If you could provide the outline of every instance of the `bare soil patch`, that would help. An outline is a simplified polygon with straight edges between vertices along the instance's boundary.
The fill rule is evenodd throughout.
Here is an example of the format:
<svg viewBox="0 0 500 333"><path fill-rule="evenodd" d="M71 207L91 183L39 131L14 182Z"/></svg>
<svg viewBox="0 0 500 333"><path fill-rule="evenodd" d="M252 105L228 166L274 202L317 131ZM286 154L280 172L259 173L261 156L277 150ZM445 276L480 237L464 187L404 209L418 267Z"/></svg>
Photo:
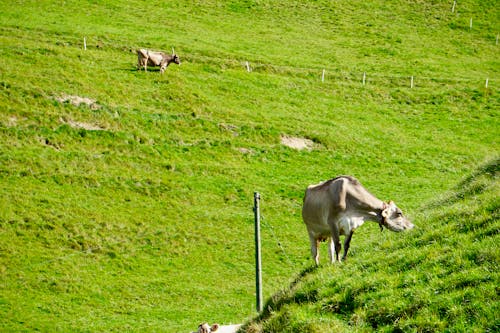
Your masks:
<svg viewBox="0 0 500 333"><path fill-rule="evenodd" d="M16 116L12 116L8 118L8 126L11 127L15 127L18 123L18 118Z"/></svg>
<svg viewBox="0 0 500 333"><path fill-rule="evenodd" d="M70 95L62 94L64 95L54 97L55 100L61 103L69 103L75 106L79 106L82 104L86 105L92 110L98 110L102 108L102 106L98 104L96 100L87 97L83 97L75 95Z"/></svg>
<svg viewBox="0 0 500 333"><path fill-rule="evenodd" d="M282 135L280 139L282 144L288 147L299 150L304 150L302 149L310 150L314 147L314 143L312 140L304 138L295 137L291 137L286 135Z"/></svg>
<svg viewBox="0 0 500 333"><path fill-rule="evenodd" d="M218 124L218 125L220 129L230 132L235 137L239 135L239 129L236 125L221 123Z"/></svg>
<svg viewBox="0 0 500 333"><path fill-rule="evenodd" d="M60 119L61 122L70 126L73 128L79 129L92 130L96 131L105 130L105 128L101 126L94 124L89 123L81 122L70 120L65 120L61 118Z"/></svg>
<svg viewBox="0 0 500 333"><path fill-rule="evenodd" d="M253 155L254 153L255 152L251 149L242 147L240 147L236 149L241 153L245 155Z"/></svg>

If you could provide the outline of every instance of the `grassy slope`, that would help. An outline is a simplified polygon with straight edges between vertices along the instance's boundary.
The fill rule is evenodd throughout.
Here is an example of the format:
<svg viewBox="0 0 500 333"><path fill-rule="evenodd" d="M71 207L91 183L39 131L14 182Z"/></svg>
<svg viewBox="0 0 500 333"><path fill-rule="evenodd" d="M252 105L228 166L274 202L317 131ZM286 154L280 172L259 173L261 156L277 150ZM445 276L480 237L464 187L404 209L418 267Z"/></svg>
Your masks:
<svg viewBox="0 0 500 333"><path fill-rule="evenodd" d="M289 282L290 276L310 265L308 246L300 219L301 196L305 185L340 174L354 174L381 199L393 198L412 215L417 216L421 205L450 187L483 160L498 156L498 48L493 41L498 30L498 12L493 1L461 1L457 14L451 14L448 3L385 1L304 4L290 1L176 2L146 7L139 1L108 1L106 5L89 2L24 1L18 6L3 0L0 32L0 217L1 329L6 330L134 330L157 329L190 330L200 321L236 322L253 315L252 194L257 190L263 194L264 272L267 296ZM169 50L172 45L181 56L182 66L169 68L166 74L136 72L133 49L140 46ZM311 138L319 145L313 152L299 152L278 145L280 133ZM90 97L103 106L99 111L53 100L62 93ZM381 238L368 227L354 241L352 256ZM90 131L68 127L69 120L102 126L105 131ZM409 75L415 75L416 89L409 90ZM254 72L246 73L242 64L249 60ZM318 82L323 68L328 69L325 83ZM82 51L82 37L87 36L88 51ZM474 15L474 30L468 31L469 17ZM367 72L367 86L360 85L362 73ZM398 235L382 236L390 245ZM490 89L484 89L484 78L490 77ZM250 154L242 154L238 148L250 149Z"/></svg>
<svg viewBox="0 0 500 333"><path fill-rule="evenodd" d="M496 332L500 328L498 295L500 254L498 250L500 223L500 184L499 179L500 161L496 160L483 166L440 200L427 205L419 215L420 226L416 231L396 240L381 242L372 240L357 254L356 259L344 265L324 266L317 269L307 269L286 289L274 295L268 302L263 313L247 326L247 332L322 332L419 331Z"/></svg>

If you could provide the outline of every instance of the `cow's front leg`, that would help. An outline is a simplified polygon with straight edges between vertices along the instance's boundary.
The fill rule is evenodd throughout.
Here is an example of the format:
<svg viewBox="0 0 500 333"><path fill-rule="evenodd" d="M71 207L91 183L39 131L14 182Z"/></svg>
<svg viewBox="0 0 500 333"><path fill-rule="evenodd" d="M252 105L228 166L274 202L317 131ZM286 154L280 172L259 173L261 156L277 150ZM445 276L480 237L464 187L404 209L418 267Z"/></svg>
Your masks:
<svg viewBox="0 0 500 333"><path fill-rule="evenodd" d="M337 233L337 236L333 239L335 248L335 260L333 261L332 259L332 263L335 261L340 261L339 259L339 255L341 250L341 246L340 239Z"/></svg>
<svg viewBox="0 0 500 333"><path fill-rule="evenodd" d="M345 237L344 244L344 251L342 259L342 261L345 261L347 257L347 255L349 248L351 239L353 235L354 231L353 230Z"/></svg>
<svg viewBox="0 0 500 333"><path fill-rule="evenodd" d="M163 74L166 69L168 65L168 63L162 63L160 67L160 73Z"/></svg>
<svg viewBox="0 0 500 333"><path fill-rule="evenodd" d="M332 241L335 248L335 259L332 259L331 262L339 261L339 254L341 250L341 248L340 237L338 228L334 222L332 223L330 223L331 233L331 243Z"/></svg>

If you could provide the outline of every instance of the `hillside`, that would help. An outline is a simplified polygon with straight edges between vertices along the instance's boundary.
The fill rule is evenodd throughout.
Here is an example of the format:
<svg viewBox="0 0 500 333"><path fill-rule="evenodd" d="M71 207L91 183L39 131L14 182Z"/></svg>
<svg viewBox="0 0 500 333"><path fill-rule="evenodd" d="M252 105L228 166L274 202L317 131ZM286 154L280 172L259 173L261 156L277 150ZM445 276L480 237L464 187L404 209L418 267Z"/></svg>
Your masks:
<svg viewBox="0 0 500 333"><path fill-rule="evenodd" d="M416 232L405 236L378 232L377 226L365 225L354 237L350 253L351 262L338 270L359 269L370 247L397 253L399 244L410 244L435 234L420 224L422 210L483 164L499 158L500 67L496 39L500 28L496 1L460 1L452 13L450 1L281 1L123 1L0 1L0 331L131 331L191 331L201 322L239 323L254 317L253 192L261 192L264 292L267 299L311 267L308 239L299 214L305 186L342 174L354 175L378 198L395 201L419 226ZM170 66L162 76L157 70L136 71L136 47L168 51L174 47L183 64ZM281 145L282 136L310 139L315 145L309 150L298 150ZM324 267L314 274L327 274L338 267ZM432 207L436 218L441 208ZM434 272L419 271L417 277Z"/></svg>
<svg viewBox="0 0 500 333"><path fill-rule="evenodd" d="M419 228L401 238L384 242L370 241L357 256L346 264L305 269L289 287L274 295L265 306L264 312L247 326L246 332L334 332L407 331L496 332L500 329L498 291L500 276L498 269L500 254L498 250L500 223L500 183L499 179L500 161L496 160L484 165L445 196L424 207L418 216Z"/></svg>

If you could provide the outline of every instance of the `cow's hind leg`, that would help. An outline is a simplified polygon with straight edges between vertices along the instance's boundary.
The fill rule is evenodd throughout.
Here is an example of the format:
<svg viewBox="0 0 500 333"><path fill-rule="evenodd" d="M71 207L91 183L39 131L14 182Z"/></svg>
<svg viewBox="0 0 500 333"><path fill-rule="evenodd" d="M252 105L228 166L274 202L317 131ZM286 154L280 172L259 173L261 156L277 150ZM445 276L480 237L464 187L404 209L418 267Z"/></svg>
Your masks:
<svg viewBox="0 0 500 333"><path fill-rule="evenodd" d="M328 241L328 247L330 263L333 263L335 260L335 243L332 237L330 237Z"/></svg>
<svg viewBox="0 0 500 333"><path fill-rule="evenodd" d="M318 267L319 264L319 239L317 239L314 235L310 234L309 234L311 249L311 253L312 257Z"/></svg>
<svg viewBox="0 0 500 333"><path fill-rule="evenodd" d="M145 67L144 59L139 59L138 62L137 66L137 70L139 71L143 68Z"/></svg>
<svg viewBox="0 0 500 333"><path fill-rule="evenodd" d="M142 65L141 62L141 58L139 53L138 51L138 55L137 68L138 72L142 66L140 65Z"/></svg>

